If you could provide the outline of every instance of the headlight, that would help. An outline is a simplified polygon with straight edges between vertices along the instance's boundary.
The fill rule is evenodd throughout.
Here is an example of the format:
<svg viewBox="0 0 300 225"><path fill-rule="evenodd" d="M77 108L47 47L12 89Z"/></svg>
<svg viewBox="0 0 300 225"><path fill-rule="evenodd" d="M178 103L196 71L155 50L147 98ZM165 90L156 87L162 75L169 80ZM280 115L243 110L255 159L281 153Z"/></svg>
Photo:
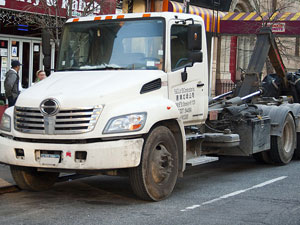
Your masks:
<svg viewBox="0 0 300 225"><path fill-rule="evenodd" d="M126 115L121 116L110 119L105 128L103 132L104 134L113 133L129 132L138 131L142 129L143 128L146 121L147 114L145 112L143 113L138 113Z"/></svg>
<svg viewBox="0 0 300 225"><path fill-rule="evenodd" d="M6 131L10 132L11 130L11 117L8 115L4 113L2 117L0 125L0 129Z"/></svg>

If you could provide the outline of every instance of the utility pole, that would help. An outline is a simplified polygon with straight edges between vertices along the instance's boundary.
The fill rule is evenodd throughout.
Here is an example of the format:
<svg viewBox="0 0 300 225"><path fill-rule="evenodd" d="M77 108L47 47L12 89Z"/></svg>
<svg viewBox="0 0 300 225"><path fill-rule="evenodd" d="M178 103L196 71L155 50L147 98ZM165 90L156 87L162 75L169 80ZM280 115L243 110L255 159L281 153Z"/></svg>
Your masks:
<svg viewBox="0 0 300 225"><path fill-rule="evenodd" d="M69 5L67 15L68 13L67 17L70 18L72 17L72 6L73 0L69 0Z"/></svg>
<svg viewBox="0 0 300 225"><path fill-rule="evenodd" d="M183 1L184 5L184 11L185 13L189 13L189 10L190 0L185 0Z"/></svg>

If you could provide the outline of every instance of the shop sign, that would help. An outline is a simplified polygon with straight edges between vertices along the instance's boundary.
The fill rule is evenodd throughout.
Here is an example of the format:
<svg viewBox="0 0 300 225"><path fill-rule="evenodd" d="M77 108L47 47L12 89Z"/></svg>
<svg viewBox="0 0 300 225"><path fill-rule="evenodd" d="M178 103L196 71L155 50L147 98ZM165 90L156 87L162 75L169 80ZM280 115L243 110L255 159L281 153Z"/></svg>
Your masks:
<svg viewBox="0 0 300 225"><path fill-rule="evenodd" d="M93 10L93 14L97 15L102 14L114 14L116 7L116 0L0 0L0 8L4 8L12 10L24 11L43 14L48 14L49 10L51 15L55 15L55 9L59 9L59 16L66 17L68 9L69 3L72 2L72 15L80 16L89 5L90 7L88 8Z"/></svg>
<svg viewBox="0 0 300 225"><path fill-rule="evenodd" d="M272 32L277 33L283 33L287 30L284 28L286 27L284 22L280 22L282 23L267 23L267 26L272 27Z"/></svg>

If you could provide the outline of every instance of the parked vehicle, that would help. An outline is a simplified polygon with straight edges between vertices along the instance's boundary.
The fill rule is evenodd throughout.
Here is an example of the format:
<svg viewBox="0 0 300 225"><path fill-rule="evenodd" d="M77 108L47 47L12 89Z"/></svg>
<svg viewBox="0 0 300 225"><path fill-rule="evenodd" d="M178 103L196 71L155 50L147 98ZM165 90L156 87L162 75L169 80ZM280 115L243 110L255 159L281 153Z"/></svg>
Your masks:
<svg viewBox="0 0 300 225"><path fill-rule="evenodd" d="M21 93L15 106L7 109L2 118L0 140L0 161L10 165L12 174L19 187L23 189L38 191L51 187L55 182L60 172L95 173L114 175L121 173L128 174L133 191L142 199L157 201L164 199L171 194L178 176L182 176L187 164L193 165L216 160L218 155L252 155L259 161L287 164L293 157L295 148L298 156L297 138L300 131L300 105L292 102L293 97L279 97L265 96L259 77L267 53L277 49L271 32L265 30L259 34L257 44L265 47L257 47L242 84L229 93L209 100L208 85L208 62L206 42L206 35L202 18L194 15L164 12L156 13L113 15L69 19L65 25L61 41L57 70L48 78ZM277 74L285 80L284 67L277 51L274 58L269 54L274 64L278 63ZM282 83L288 95L288 89L287 83Z"/></svg>

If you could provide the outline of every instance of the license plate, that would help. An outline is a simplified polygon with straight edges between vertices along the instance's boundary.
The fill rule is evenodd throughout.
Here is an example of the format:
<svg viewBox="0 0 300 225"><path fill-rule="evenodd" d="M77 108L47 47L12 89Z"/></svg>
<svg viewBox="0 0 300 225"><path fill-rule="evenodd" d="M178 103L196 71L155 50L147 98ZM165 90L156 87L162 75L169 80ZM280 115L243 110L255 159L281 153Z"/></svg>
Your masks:
<svg viewBox="0 0 300 225"><path fill-rule="evenodd" d="M57 165L59 163L60 159L60 155L58 154L41 154L40 157L40 163L44 165Z"/></svg>

